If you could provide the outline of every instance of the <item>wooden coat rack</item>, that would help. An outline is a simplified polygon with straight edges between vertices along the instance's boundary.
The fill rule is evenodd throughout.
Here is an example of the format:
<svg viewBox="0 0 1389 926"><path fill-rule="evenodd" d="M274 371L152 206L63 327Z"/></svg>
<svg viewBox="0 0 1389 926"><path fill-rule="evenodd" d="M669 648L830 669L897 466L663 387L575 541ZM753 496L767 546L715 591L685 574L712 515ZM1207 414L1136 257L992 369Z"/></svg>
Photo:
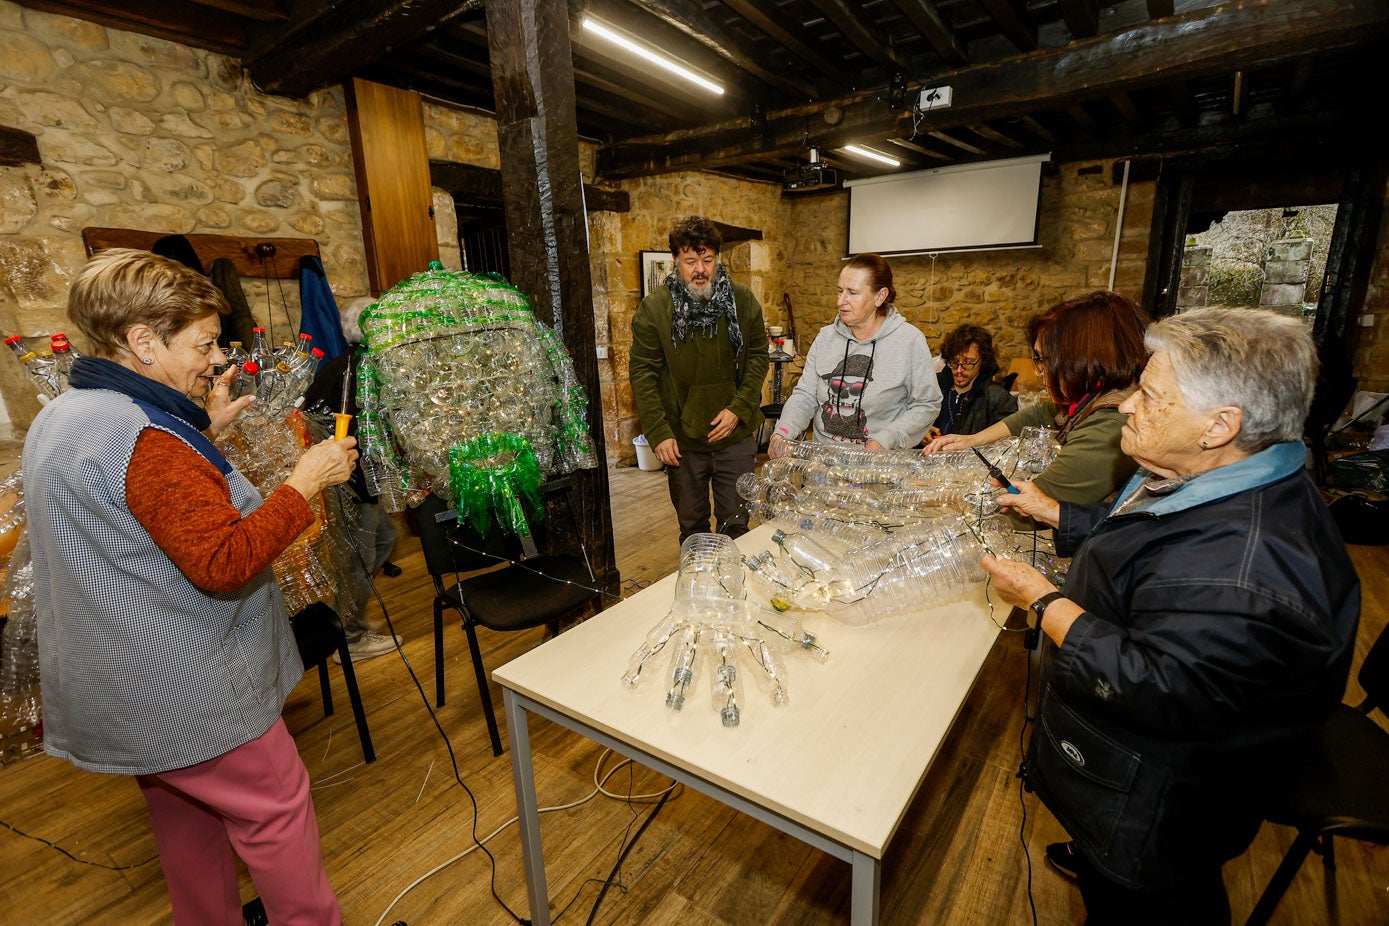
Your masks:
<svg viewBox="0 0 1389 926"><path fill-rule="evenodd" d="M184 236L207 270L215 259L226 258L231 260L239 276L268 279L297 279L299 275L299 260L306 256L321 256L317 240L305 238L264 238L206 234L188 234ZM149 250L162 238L168 237L171 233L106 227L87 227L81 232L88 258L100 250L119 247Z"/></svg>

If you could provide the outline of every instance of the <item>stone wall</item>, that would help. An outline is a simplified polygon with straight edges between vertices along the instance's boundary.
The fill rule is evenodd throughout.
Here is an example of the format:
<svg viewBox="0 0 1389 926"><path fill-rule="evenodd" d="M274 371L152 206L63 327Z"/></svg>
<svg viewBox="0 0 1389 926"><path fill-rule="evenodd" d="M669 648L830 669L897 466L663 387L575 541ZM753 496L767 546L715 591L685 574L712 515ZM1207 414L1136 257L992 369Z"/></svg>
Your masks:
<svg viewBox="0 0 1389 926"><path fill-rule="evenodd" d="M336 87L297 101L263 94L252 86L234 59L169 42L33 10L0 0L0 124L35 134L42 163L0 169L0 333L24 335L38 348L53 331L68 331L80 351L85 346L65 318L67 288L86 260L80 233L85 226L125 227L164 232L312 238L318 240L330 284L339 297L365 293L368 286L360 216L342 94ZM288 331L298 328L297 285L242 281L253 312ZM15 424L25 428L39 407L17 364L0 363L0 398Z"/></svg>
<svg viewBox="0 0 1389 926"><path fill-rule="evenodd" d="M764 238L724 247L721 258L733 278L749 287L763 306L769 324L779 323L782 292L787 292L789 255L793 251L787 230L787 211L778 185L742 181L706 173L689 172L622 182L617 187L629 192L631 208L627 213L596 213L590 220L597 344L608 349L608 359L599 363L608 461L629 466L636 460L632 440L641 430L631 392L628 369L631 343L631 320L640 301L640 250L668 250L668 231L672 221L687 214L701 214L721 222L762 231Z"/></svg>
<svg viewBox="0 0 1389 926"><path fill-rule="evenodd" d="M1043 177L1038 248L891 257L899 311L925 332L934 354L944 334L961 323L979 324L992 332L1001 365L1006 370L1011 359L1030 357L1030 345L1024 344L1026 320L1063 298L1108 286L1109 267L1121 188L1110 181L1110 163L1062 165L1057 175ZM797 340L801 353L809 347L820 327L834 320L838 268L847 248L848 193L837 193L789 199L788 231L790 260L787 276L797 324ZM1154 184L1131 184L1126 203L1115 288L1140 302L1152 210Z"/></svg>

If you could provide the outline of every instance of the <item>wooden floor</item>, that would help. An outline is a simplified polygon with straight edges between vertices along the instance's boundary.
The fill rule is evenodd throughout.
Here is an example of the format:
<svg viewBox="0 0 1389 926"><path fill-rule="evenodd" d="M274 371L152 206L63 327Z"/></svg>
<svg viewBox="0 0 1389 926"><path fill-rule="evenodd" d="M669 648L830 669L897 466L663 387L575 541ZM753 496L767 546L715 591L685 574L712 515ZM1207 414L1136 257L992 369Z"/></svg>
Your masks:
<svg viewBox="0 0 1389 926"><path fill-rule="evenodd" d="M312 777L327 866L348 924L375 924L401 890L506 823L515 813L509 757L492 758L461 630L455 621L445 635L449 704L437 713L478 810L458 782L411 672L432 698L431 587L416 544L407 539L396 552L405 574L378 582L409 664L390 654L358 665L379 760L364 767L338 670L332 670L340 709L324 719L315 676L307 676L284 713ZM959 721L885 858L881 921L890 926L1030 924L1027 866L1018 833L1022 827L1032 862L1031 893L1041 925L1080 923L1084 914L1076 888L1041 862L1043 846L1064 833L1032 795L1020 803L1016 779L1025 656L1011 637L995 646ZM75 862L41 843L0 828L0 923L151 924L170 922L166 894L141 800L131 780L82 772L41 755L0 768L0 820L105 868ZM605 924L787 924L847 924L850 867L694 792L676 791L628 854L594 921ZM584 922L625 841L649 815L654 804L599 796L580 806L541 817L552 909L564 924ZM1274 919L1276 924L1389 924L1389 850L1341 840L1333 882L1314 858L1304 865ZM677 560L676 532L662 474L626 469L612 472L617 559L627 590L671 572ZM488 860L475 850L418 885L384 917L385 924L505 924L513 921L490 896ZM531 719L538 791L543 807L573 802L591 794L599 747L538 718ZM1225 868L1236 922L1242 922L1291 840L1291 831L1267 824L1251 851ZM1357 660L1389 616L1389 549L1352 547L1367 592ZM511 825L488 843L496 861L495 890L516 915L528 915L518 839ZM539 643L540 632L500 635L483 633L487 662L493 667ZM612 794L649 794L667 786L657 775L628 765L607 780ZM243 898L255 895L250 880L243 880Z"/></svg>

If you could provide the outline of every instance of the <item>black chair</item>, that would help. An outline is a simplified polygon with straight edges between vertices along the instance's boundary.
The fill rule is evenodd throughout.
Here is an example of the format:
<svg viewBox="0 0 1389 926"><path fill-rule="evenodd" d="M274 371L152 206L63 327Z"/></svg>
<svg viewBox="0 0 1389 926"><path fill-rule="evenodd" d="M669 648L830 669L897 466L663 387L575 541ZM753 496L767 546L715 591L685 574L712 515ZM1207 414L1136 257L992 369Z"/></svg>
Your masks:
<svg viewBox="0 0 1389 926"><path fill-rule="evenodd" d="M328 668L328 663L334 652L338 653L350 702L352 706L365 762L369 763L375 761L375 754L352 663L344 628L337 612L325 603L317 602L292 615L290 620L303 664L306 670L314 666L318 668L325 717L334 714L333 700Z"/></svg>
<svg viewBox="0 0 1389 926"><path fill-rule="evenodd" d="M1326 869L1335 871L1333 839L1337 836L1373 842L1382 845L1389 844L1389 778L1389 734L1368 716L1375 708L1389 715L1389 628L1376 639L1356 678L1368 696L1359 706L1338 705L1328 721L1319 728L1294 786L1282 805L1267 818L1272 822L1297 827L1298 834L1247 920L1245 926L1264 926L1311 850L1321 855Z"/></svg>
<svg viewBox="0 0 1389 926"><path fill-rule="evenodd" d="M519 543L494 526L485 538L466 523L461 523L443 500L431 494L418 507L418 523L423 553L436 590L434 602L434 641L437 706L445 704L443 645L443 613L447 608L459 613L466 634L494 756L502 755L502 746L476 628L480 626L496 631L521 631L544 625L557 634L561 619L578 615L598 598L591 570L582 558L565 554L538 554L523 560ZM498 570L463 579L458 575L499 565L508 564Z"/></svg>

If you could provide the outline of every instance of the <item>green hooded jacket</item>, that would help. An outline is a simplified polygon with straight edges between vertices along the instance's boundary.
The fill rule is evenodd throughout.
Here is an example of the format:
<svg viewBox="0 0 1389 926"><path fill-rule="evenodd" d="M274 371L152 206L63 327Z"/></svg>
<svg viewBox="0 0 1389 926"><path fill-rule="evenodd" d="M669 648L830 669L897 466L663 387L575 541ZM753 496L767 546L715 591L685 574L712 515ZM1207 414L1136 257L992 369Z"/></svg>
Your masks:
<svg viewBox="0 0 1389 926"><path fill-rule="evenodd" d="M733 348L728 338L725 319L719 318L713 338L696 331L677 345L672 334L673 299L664 285L647 296L640 305L632 321L633 338L629 368L630 381L641 426L652 448L674 436L681 451L707 452L724 448L753 435L763 420L760 404L763 384L769 364L764 321L761 306L746 286L733 282L734 297L744 345L740 368L735 372ZM727 439L711 445L706 440L712 420L726 407L739 417L740 424Z"/></svg>

